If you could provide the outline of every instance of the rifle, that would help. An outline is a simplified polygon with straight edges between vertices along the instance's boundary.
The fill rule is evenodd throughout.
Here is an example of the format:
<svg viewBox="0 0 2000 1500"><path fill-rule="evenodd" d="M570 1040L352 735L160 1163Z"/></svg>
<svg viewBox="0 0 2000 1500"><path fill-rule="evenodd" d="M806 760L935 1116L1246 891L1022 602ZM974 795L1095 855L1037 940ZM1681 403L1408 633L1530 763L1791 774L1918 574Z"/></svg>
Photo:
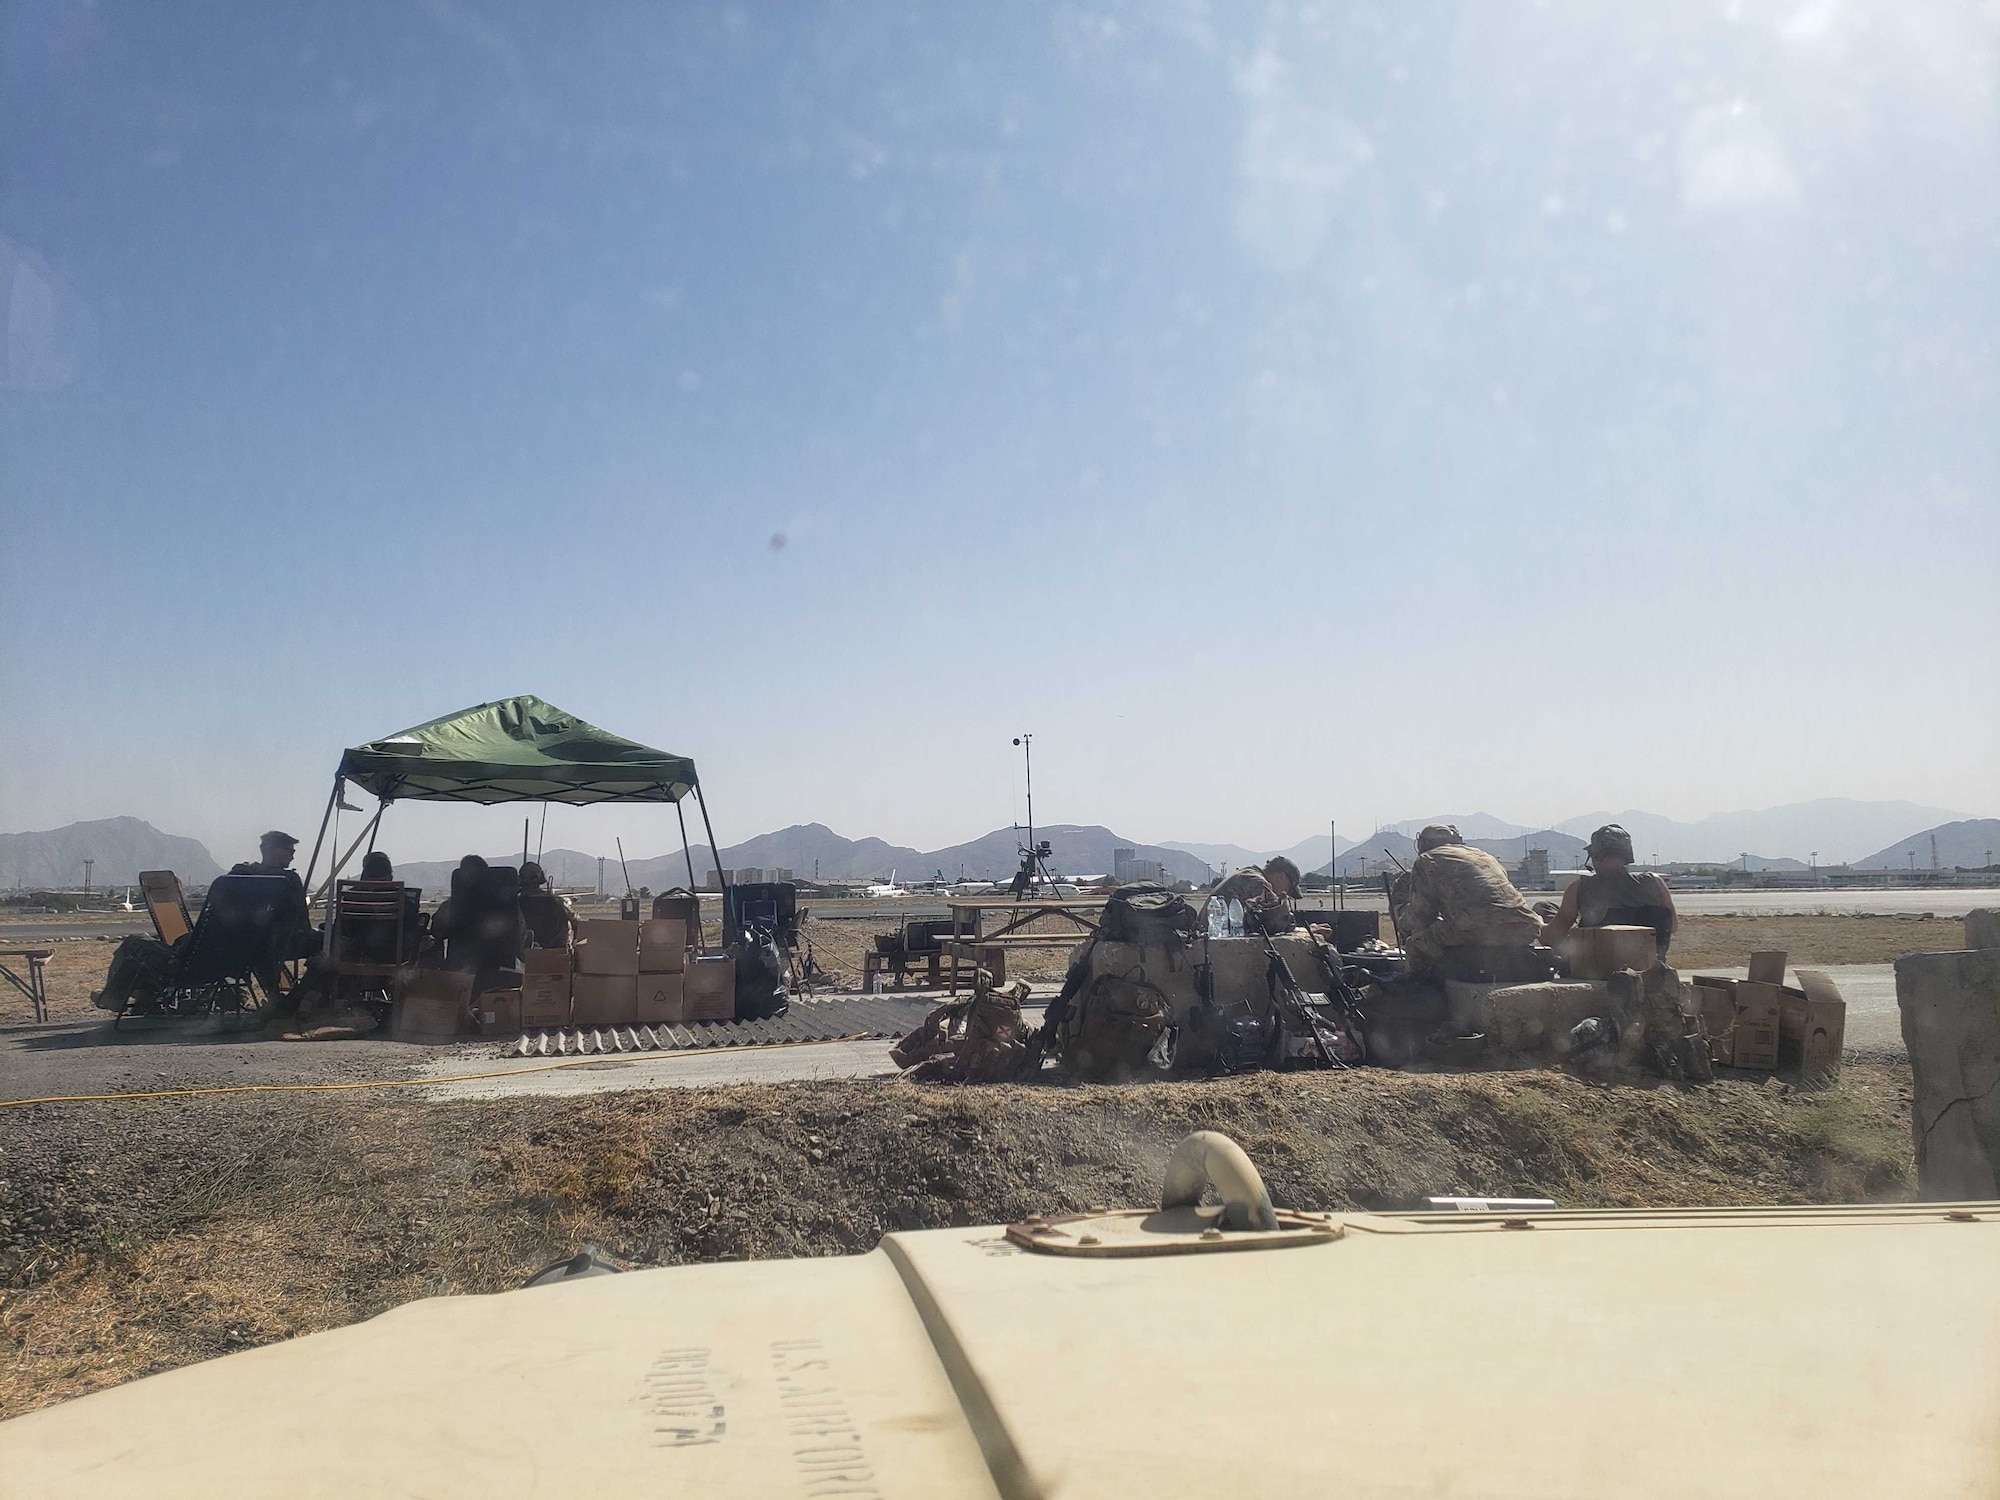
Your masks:
<svg viewBox="0 0 2000 1500"><path fill-rule="evenodd" d="M1338 1041L1327 1022L1304 1000L1305 993L1292 973L1289 964L1260 922L1258 928L1267 956L1267 983L1274 1010L1273 1046L1281 1049L1286 1019L1298 1022L1312 1039L1323 1064L1331 1068L1345 1069L1351 1066L1337 1053Z"/></svg>

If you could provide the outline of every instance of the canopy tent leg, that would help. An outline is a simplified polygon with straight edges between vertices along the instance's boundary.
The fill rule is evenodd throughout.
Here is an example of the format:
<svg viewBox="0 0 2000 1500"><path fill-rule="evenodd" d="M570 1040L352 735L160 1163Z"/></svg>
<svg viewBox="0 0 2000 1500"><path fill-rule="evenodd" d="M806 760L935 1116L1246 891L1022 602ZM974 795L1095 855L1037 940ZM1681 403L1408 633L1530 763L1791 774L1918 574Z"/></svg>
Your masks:
<svg viewBox="0 0 2000 1500"><path fill-rule="evenodd" d="M701 815L714 865L721 902L724 932L728 931L730 923L731 890L726 873L720 863L720 855L702 793L697 782L693 789Z"/></svg>
<svg viewBox="0 0 2000 1500"><path fill-rule="evenodd" d="M684 856L688 875L688 888L691 893L698 893L698 886L692 861L691 850L682 803L676 799L675 806L683 839Z"/></svg>
<svg viewBox="0 0 2000 1500"><path fill-rule="evenodd" d="M333 787L326 807L303 884L309 889L328 827L332 819L341 794L343 778L337 773L333 783Z"/></svg>

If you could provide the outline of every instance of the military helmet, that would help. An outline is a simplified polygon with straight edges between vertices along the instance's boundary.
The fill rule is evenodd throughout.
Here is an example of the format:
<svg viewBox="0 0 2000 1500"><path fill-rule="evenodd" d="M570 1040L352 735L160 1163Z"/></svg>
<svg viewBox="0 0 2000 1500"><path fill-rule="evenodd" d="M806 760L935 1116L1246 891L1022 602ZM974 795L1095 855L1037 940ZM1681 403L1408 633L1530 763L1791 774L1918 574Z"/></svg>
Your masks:
<svg viewBox="0 0 2000 1500"><path fill-rule="evenodd" d="M1608 824L1597 829L1591 836L1586 852L1593 857L1601 855L1623 859L1628 864L1634 861L1634 843L1631 834L1620 825Z"/></svg>

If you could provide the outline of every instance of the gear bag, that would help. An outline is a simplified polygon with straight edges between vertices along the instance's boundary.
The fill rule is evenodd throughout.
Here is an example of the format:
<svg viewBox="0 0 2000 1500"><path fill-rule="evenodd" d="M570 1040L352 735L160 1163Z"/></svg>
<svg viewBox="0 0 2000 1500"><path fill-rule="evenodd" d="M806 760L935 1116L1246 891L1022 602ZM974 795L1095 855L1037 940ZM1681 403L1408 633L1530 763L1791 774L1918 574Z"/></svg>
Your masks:
<svg viewBox="0 0 2000 1500"><path fill-rule="evenodd" d="M1141 977L1099 974L1085 989L1060 1020L1059 1056L1066 1071L1080 1082L1118 1081L1140 1076L1153 1069L1148 1059L1171 1023L1172 1009L1165 992Z"/></svg>
<svg viewBox="0 0 2000 1500"><path fill-rule="evenodd" d="M747 923L743 939L735 946L735 1017L737 1021L769 1020L786 1014L789 1006L786 963L776 943L775 929L765 922Z"/></svg>
<svg viewBox="0 0 2000 1500"><path fill-rule="evenodd" d="M1105 941L1183 948L1191 946L1201 928L1196 910L1179 894L1153 882L1141 882L1117 888L1107 900L1098 933Z"/></svg>
<svg viewBox="0 0 2000 1500"><path fill-rule="evenodd" d="M1010 1081L1029 1069L1029 1031L1020 1008L1029 987L1021 981L1003 990L992 989L983 972L973 999L940 1005L916 1030L892 1048L891 1057L911 1081L980 1083Z"/></svg>

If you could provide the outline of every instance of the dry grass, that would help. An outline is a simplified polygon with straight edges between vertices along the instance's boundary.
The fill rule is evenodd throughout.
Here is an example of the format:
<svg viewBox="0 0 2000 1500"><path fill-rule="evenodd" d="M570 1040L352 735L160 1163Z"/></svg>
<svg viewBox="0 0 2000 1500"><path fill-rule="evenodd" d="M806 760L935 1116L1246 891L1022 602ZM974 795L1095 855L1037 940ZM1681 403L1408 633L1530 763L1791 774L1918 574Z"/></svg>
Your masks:
<svg viewBox="0 0 2000 1500"><path fill-rule="evenodd" d="M1680 969L1747 965L1750 952L1772 950L1787 952L1791 966L1883 964L1912 953L1962 949L1964 928L1961 921L1923 916L1860 916L1844 915L1749 916L1683 915L1671 949L1671 961Z"/></svg>

